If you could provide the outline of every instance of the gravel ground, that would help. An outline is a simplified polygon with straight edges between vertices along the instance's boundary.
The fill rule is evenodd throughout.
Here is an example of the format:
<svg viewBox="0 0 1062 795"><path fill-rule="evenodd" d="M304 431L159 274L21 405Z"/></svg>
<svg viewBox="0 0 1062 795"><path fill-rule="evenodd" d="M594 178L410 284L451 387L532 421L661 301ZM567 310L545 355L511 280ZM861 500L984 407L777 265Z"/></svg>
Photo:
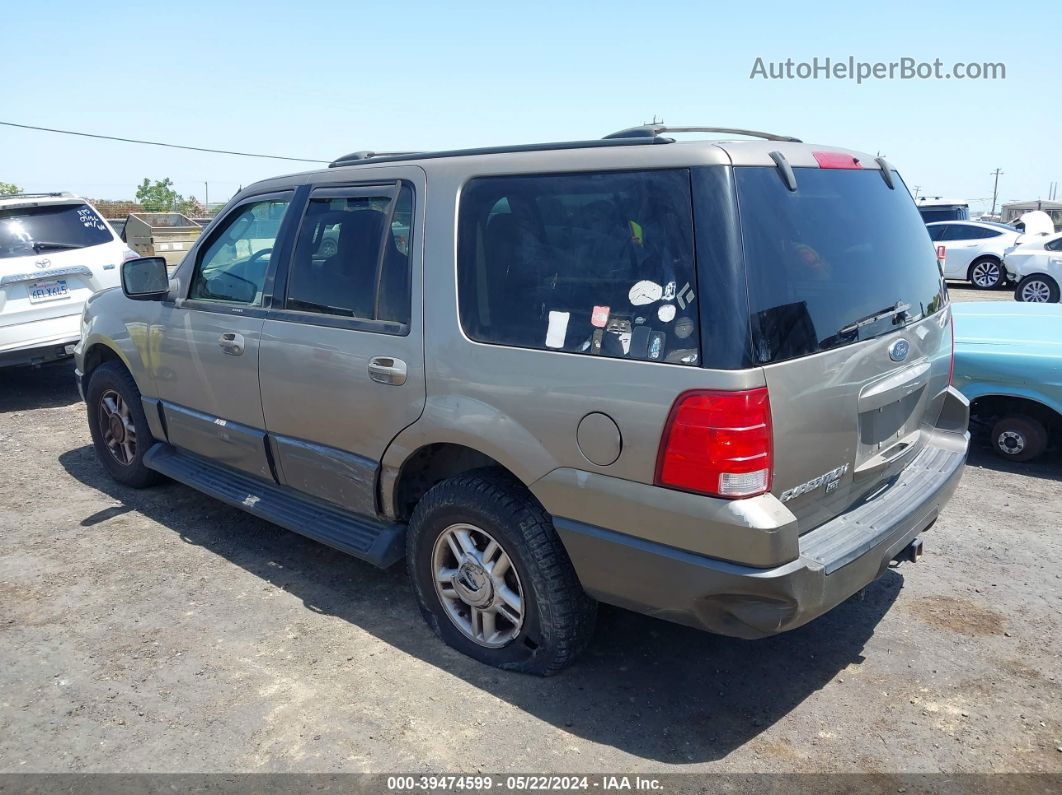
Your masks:
<svg viewBox="0 0 1062 795"><path fill-rule="evenodd" d="M956 496L928 535L923 561L894 570L823 618L784 636L753 642L717 637L614 609L603 609L594 643L576 667L550 680L500 673L452 652L433 637L420 618L401 569L383 572L174 484L136 492L110 482L95 459L68 364L0 374L0 772L411 771L460 772L1062 772L1062 535L1062 456L1018 469L976 448Z"/></svg>

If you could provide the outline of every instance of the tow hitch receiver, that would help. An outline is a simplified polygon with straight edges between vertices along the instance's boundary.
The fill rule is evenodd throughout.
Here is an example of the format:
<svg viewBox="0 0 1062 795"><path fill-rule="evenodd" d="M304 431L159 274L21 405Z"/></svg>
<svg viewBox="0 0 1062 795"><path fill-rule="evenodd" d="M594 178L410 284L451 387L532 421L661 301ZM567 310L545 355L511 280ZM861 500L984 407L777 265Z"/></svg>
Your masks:
<svg viewBox="0 0 1062 795"><path fill-rule="evenodd" d="M893 558L893 561L897 563L908 562L915 563L920 559L923 553L923 543L921 539L916 537Z"/></svg>

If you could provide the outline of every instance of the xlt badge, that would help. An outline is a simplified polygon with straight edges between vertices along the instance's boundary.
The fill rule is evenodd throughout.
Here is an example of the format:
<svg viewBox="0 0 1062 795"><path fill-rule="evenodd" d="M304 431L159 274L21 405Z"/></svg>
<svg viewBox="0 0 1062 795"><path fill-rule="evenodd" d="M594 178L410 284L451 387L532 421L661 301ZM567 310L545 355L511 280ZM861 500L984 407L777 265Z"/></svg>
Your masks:
<svg viewBox="0 0 1062 795"><path fill-rule="evenodd" d="M783 503L814 490L823 485L827 485L826 492L832 491L841 477L848 471L849 463L845 464L797 486L783 492L780 498Z"/></svg>

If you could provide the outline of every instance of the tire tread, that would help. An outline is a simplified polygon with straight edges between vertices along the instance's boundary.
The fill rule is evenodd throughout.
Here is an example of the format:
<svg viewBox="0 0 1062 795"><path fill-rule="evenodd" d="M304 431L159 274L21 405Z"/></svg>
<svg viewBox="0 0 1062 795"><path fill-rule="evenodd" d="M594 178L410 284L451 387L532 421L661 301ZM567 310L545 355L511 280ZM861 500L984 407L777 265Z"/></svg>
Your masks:
<svg viewBox="0 0 1062 795"><path fill-rule="evenodd" d="M501 666L545 676L553 675L572 663L590 641L596 616L596 603L586 595L548 514L525 487L505 472L495 469L478 469L461 474L433 486L415 507L407 536L407 557L415 586L418 581L413 571L417 530L428 516L441 509L465 505L472 501L518 531L531 560L532 573L520 573L541 581L532 583L543 595L537 606L543 635L550 640L549 648L532 655L525 664L513 664ZM418 596L423 602L424 597L417 586Z"/></svg>

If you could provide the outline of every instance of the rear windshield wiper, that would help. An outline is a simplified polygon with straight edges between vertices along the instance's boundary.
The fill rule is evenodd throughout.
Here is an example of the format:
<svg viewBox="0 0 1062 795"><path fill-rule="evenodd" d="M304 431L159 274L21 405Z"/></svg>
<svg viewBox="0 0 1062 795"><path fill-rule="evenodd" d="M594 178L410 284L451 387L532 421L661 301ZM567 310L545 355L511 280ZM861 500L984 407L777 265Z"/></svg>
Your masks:
<svg viewBox="0 0 1062 795"><path fill-rule="evenodd" d="M40 241L37 241L32 244L32 247L38 254L42 248L54 249L71 249L84 248L85 246L81 244Z"/></svg>
<svg viewBox="0 0 1062 795"><path fill-rule="evenodd" d="M836 337L847 337L857 332L861 328L867 326L886 318L892 318L894 325L901 323L907 318L911 305L898 300L895 304L876 311L841 327L836 333Z"/></svg>

